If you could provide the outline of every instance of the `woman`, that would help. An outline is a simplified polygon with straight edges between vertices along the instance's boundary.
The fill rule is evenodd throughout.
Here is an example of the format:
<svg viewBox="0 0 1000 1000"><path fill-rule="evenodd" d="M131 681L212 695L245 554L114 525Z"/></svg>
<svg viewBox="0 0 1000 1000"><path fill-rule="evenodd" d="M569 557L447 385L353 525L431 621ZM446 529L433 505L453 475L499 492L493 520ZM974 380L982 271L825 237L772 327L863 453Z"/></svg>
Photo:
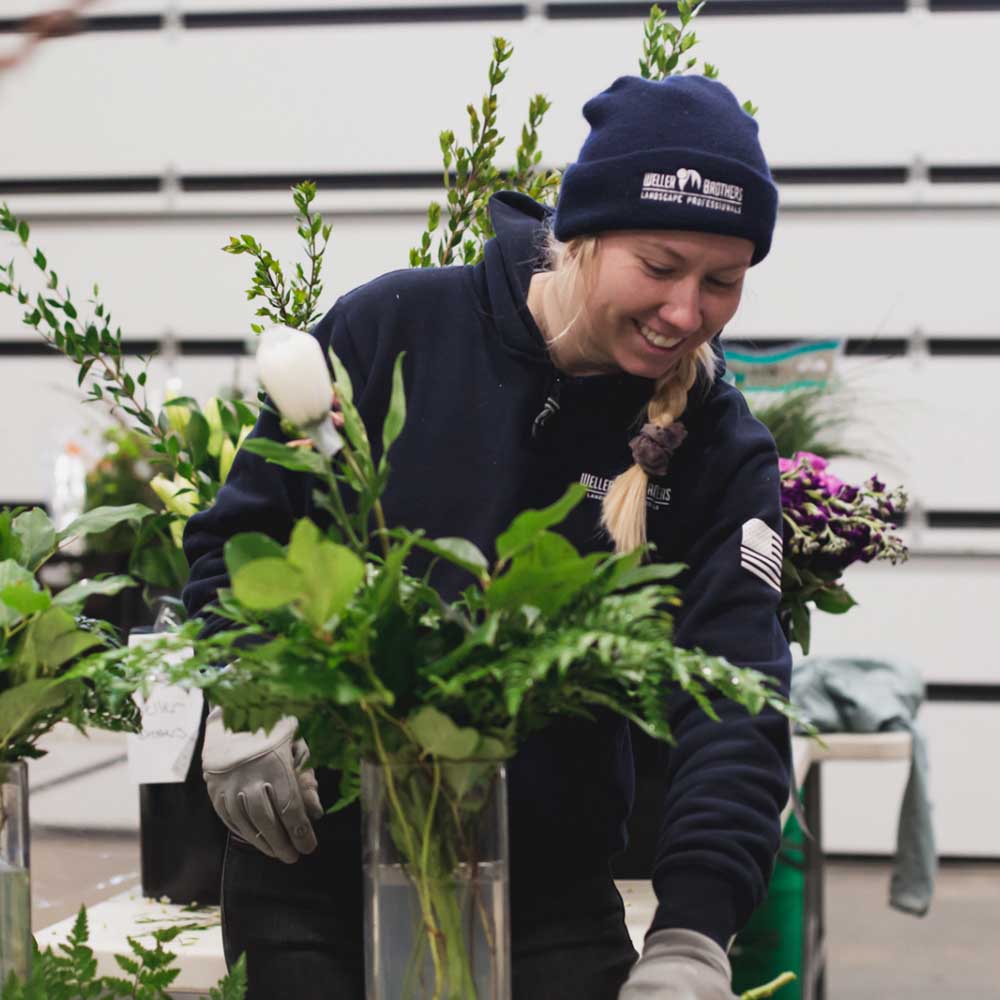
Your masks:
<svg viewBox="0 0 1000 1000"><path fill-rule="evenodd" d="M478 265L387 274L342 297L313 332L323 347L332 346L351 373L355 399L369 427L379 428L388 407L393 361L406 350L407 424L392 451L392 479L383 499L387 520L441 536L464 536L492 555L496 536L520 510L552 503L574 480L587 484L588 496L559 529L581 550L628 549L648 539L659 559L687 564L674 639L773 675L786 693L791 659L775 615L780 592L780 504L777 459L772 439L721 375L717 336L739 306L745 272L768 253L778 200L752 119L723 85L705 78L674 77L658 83L625 76L584 106L591 132L565 177L555 215L523 195L505 192L490 201L495 235ZM677 738L664 773L664 813L652 876L659 905L638 963L624 925L622 903L609 873L609 858L623 848L634 779L627 725L616 716L560 721L528 741L509 766L513 977L515 1000L683 1000L719 1000L732 997L726 947L763 897L779 838L779 814L789 792L788 724L774 712L751 717L720 697L713 722L689 698L674 696L671 721ZM330 775L294 772L305 752L291 718L267 734L228 734L212 713L202 762L213 801L232 831L222 882L227 957L247 951L251 998L363 996L360 840L357 809L318 818L335 797ZM313 513L310 481L241 451L215 506L191 519L184 541L192 571L184 602L198 613L226 582L222 545L237 531L263 530L284 541L296 517ZM465 582L447 566L433 580L451 598ZM264 413L254 433L281 437L274 418Z"/></svg>

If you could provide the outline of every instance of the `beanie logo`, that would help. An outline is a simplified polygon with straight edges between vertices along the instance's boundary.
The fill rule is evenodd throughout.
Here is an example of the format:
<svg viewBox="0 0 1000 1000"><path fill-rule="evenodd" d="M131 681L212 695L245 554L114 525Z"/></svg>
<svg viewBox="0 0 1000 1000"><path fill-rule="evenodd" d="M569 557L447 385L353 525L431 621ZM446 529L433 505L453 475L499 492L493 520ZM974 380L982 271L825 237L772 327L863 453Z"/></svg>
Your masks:
<svg viewBox="0 0 1000 1000"><path fill-rule="evenodd" d="M744 188L739 185L730 184L703 177L696 169L681 167L673 173L644 172L640 199L672 203L742 215Z"/></svg>
<svg viewBox="0 0 1000 1000"><path fill-rule="evenodd" d="M690 179L693 188L701 188L702 182L701 175L695 170L689 170L686 168L679 168L676 173L677 181L680 188L684 191Z"/></svg>

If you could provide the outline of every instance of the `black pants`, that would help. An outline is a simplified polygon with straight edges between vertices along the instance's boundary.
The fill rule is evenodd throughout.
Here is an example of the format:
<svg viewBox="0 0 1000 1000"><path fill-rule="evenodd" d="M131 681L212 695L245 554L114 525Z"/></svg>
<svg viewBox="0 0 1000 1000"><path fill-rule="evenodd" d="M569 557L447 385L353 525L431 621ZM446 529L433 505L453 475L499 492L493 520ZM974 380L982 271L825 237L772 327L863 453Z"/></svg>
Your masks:
<svg viewBox="0 0 1000 1000"><path fill-rule="evenodd" d="M249 977L248 1000L364 1000L363 889L359 845L322 841L317 851L290 865L269 858L230 834L223 871L222 918L225 953L228 965L246 952ZM608 870L569 879L520 878L512 865L511 904L513 1000L614 1000L637 956L624 924L624 906Z"/></svg>

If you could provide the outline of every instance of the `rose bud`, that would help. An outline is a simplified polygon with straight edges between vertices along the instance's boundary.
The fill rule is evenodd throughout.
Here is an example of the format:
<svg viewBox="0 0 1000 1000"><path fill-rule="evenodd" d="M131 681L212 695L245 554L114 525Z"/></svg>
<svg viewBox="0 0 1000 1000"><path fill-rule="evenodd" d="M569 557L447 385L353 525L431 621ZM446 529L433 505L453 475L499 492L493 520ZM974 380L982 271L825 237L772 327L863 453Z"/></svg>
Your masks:
<svg viewBox="0 0 1000 1000"><path fill-rule="evenodd" d="M314 441L319 452L330 457L343 447L343 441L333 426L330 413L332 387L327 366L318 342L309 334L276 324L261 333L256 357L259 379L283 417L297 426Z"/></svg>

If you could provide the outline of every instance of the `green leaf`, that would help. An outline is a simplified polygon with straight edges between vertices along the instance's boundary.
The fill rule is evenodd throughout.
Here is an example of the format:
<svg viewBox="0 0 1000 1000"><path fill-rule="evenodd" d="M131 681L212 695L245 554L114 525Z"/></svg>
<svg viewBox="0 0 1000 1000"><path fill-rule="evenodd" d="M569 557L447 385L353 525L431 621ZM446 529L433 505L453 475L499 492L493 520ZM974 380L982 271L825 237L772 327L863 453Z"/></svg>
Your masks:
<svg viewBox="0 0 1000 1000"><path fill-rule="evenodd" d="M57 535L59 541L78 536L101 533L123 522L138 524L145 518L154 512L143 504L136 503L119 507L111 506L102 506L86 512L75 519Z"/></svg>
<svg viewBox="0 0 1000 1000"><path fill-rule="evenodd" d="M266 611L284 607L302 595L305 588L305 581L301 572L284 559L264 558L244 564L231 579L233 593L242 604L255 611Z"/></svg>
<svg viewBox="0 0 1000 1000"><path fill-rule="evenodd" d="M365 468L371 466L371 451L365 426L353 402L353 388L349 374L337 355L330 348L328 355L335 373L335 388L344 420L344 433L357 453L357 457Z"/></svg>
<svg viewBox="0 0 1000 1000"><path fill-rule="evenodd" d="M508 560L534 543L538 536L550 527L563 521L569 513L586 495L586 487L579 483L574 483L568 488L563 497L550 506L540 510L526 510L516 517L508 529L499 536L496 547L498 557L502 560Z"/></svg>
<svg viewBox="0 0 1000 1000"><path fill-rule="evenodd" d="M842 585L832 585L817 592L813 598L817 608L822 611L833 614L843 614L858 604Z"/></svg>
<svg viewBox="0 0 1000 1000"><path fill-rule="evenodd" d="M810 612L807 606L799 602L791 606L792 626L791 634L792 640L799 643L804 655L808 655L811 641Z"/></svg>
<svg viewBox="0 0 1000 1000"><path fill-rule="evenodd" d="M72 606L83 602L91 595L101 595L108 596L116 594L123 590L136 585L136 581L125 575L117 575L95 580L85 579L71 585L58 593L55 597L53 603L62 606Z"/></svg>
<svg viewBox="0 0 1000 1000"><path fill-rule="evenodd" d="M453 760L465 760L473 755L480 742L480 735L475 729L458 727L451 718L432 706L424 706L408 718L407 724L414 737L425 752L443 758Z"/></svg>
<svg viewBox="0 0 1000 1000"><path fill-rule="evenodd" d="M309 518L302 518L295 523L290 538L288 549L288 562L305 572L309 569L310 558L315 551L321 539L320 531L316 524Z"/></svg>
<svg viewBox="0 0 1000 1000"><path fill-rule="evenodd" d="M315 628L323 627L332 616L341 612L350 601L365 575L364 564L353 552L345 547L321 538L315 525L307 519L302 519L295 526L289 546L288 561L301 572L305 582L303 593L297 603L305 619Z"/></svg>
<svg viewBox="0 0 1000 1000"><path fill-rule="evenodd" d="M516 557L508 572L494 581L485 595L487 605L496 610L512 610L526 606L535 608L547 615L556 613L594 578L597 564L607 558L602 553L595 553L582 558L565 538L552 532L543 532L537 536L529 549Z"/></svg>
<svg viewBox="0 0 1000 1000"><path fill-rule="evenodd" d="M17 612L21 617L26 617L48 609L52 603L52 598L47 592L40 590L32 578L31 585L27 582L22 582L9 585L0 590L0 600L3 604Z"/></svg>
<svg viewBox="0 0 1000 1000"><path fill-rule="evenodd" d="M0 561L0 592L5 592L7 589L22 586L32 589L36 588L35 576L18 562L12 559ZM21 617L20 613L4 604L0 606L0 626L9 627L15 624Z"/></svg>
<svg viewBox="0 0 1000 1000"><path fill-rule="evenodd" d="M31 729L31 724L38 716L62 708L72 696L81 682L76 680L36 678L7 689L0 694L0 753L17 738L26 734Z"/></svg>
<svg viewBox="0 0 1000 1000"><path fill-rule="evenodd" d="M53 673L76 656L104 642L100 634L79 629L74 616L64 608L55 605L29 623L24 634L21 650L21 657L28 671L34 673Z"/></svg>
<svg viewBox="0 0 1000 1000"><path fill-rule="evenodd" d="M249 438L243 443L242 450L259 455L271 463L279 465L292 471L304 472L323 477L329 467L328 460L310 449L302 448L294 448L268 438Z"/></svg>
<svg viewBox="0 0 1000 1000"><path fill-rule="evenodd" d="M298 521L293 530L288 551L288 561L303 575L305 586L299 604L306 618L313 627L320 628L334 615L340 613L351 600L364 578L365 570L363 561L346 547L321 538L319 530L311 520L305 518Z"/></svg>
<svg viewBox="0 0 1000 1000"><path fill-rule="evenodd" d="M17 509L0 509L0 561L9 559L20 563L23 548L20 538L16 536L13 530L13 521L18 513Z"/></svg>
<svg viewBox="0 0 1000 1000"><path fill-rule="evenodd" d="M402 352L396 357L393 370L392 389L388 412L383 427L383 456L387 455L390 448L401 432L405 422L406 406L404 385L402 371L402 363L406 352Z"/></svg>
<svg viewBox="0 0 1000 1000"><path fill-rule="evenodd" d="M211 433L211 429L208 422L203 414L197 410L191 410L185 431L185 435L189 448L192 462L197 468L204 462L208 452L208 445Z"/></svg>
<svg viewBox="0 0 1000 1000"><path fill-rule="evenodd" d="M210 989L209 994L210 1000L244 1000L248 986L247 985L246 957L243 953L229 971L228 975L221 980L216 988Z"/></svg>
<svg viewBox="0 0 1000 1000"><path fill-rule="evenodd" d="M42 508L33 508L15 517L12 524L12 532L19 540L21 547L20 562L28 569L34 572L56 548L57 536L53 523Z"/></svg>
<svg viewBox="0 0 1000 1000"><path fill-rule="evenodd" d="M674 579L686 569L686 565L679 563L670 564L651 564L637 567L622 574L618 578L616 582L617 587L624 589L633 586L664 582Z"/></svg>
<svg viewBox="0 0 1000 1000"><path fill-rule="evenodd" d="M485 555L471 542L462 538L451 538L447 537L430 540L417 536L413 538L415 545L451 562L461 567L477 577L481 577L488 572L488 562Z"/></svg>
<svg viewBox="0 0 1000 1000"><path fill-rule="evenodd" d="M224 561L231 580L242 566L255 560L268 558L284 560L285 556L284 548L271 537L261 533L250 532L233 535L224 545Z"/></svg>

